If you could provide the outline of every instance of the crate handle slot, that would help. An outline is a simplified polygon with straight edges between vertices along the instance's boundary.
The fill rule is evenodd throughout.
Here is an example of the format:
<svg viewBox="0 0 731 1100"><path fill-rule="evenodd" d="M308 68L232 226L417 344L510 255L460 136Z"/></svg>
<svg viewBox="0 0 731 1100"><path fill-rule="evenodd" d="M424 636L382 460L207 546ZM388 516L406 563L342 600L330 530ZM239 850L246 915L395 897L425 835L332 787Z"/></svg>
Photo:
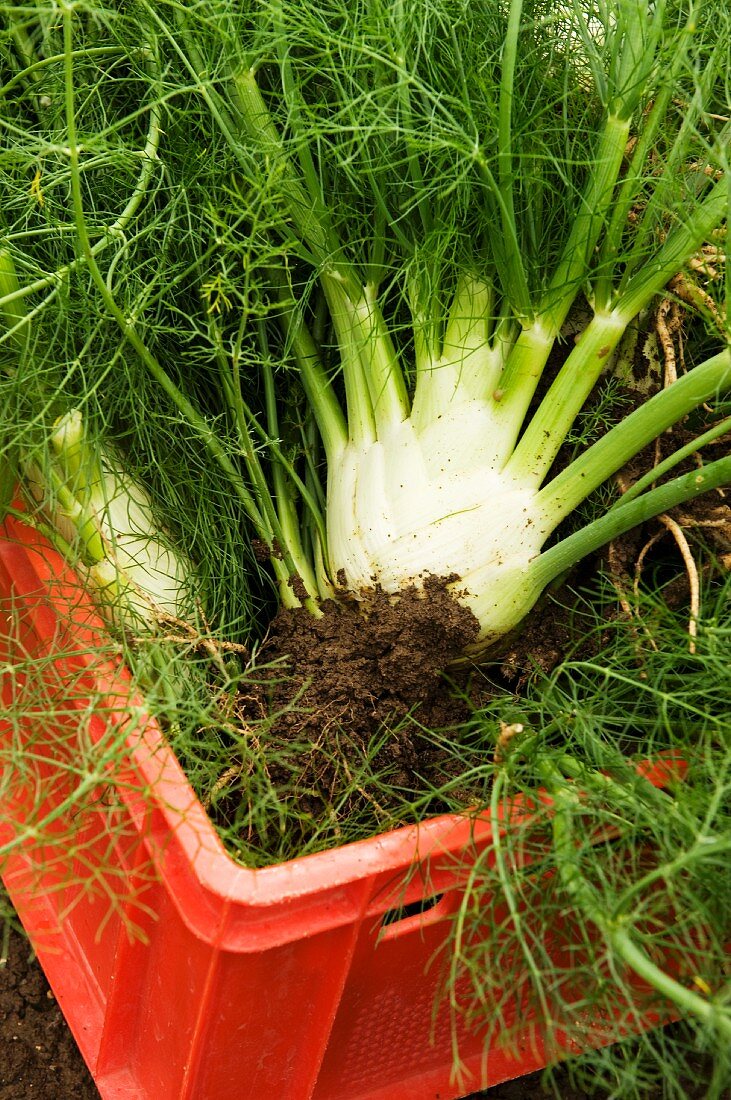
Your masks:
<svg viewBox="0 0 731 1100"><path fill-rule="evenodd" d="M444 907L440 905L444 897L444 893L437 893L388 910L383 915L381 921L381 937L386 938L393 938L414 928L423 928L441 918Z"/></svg>

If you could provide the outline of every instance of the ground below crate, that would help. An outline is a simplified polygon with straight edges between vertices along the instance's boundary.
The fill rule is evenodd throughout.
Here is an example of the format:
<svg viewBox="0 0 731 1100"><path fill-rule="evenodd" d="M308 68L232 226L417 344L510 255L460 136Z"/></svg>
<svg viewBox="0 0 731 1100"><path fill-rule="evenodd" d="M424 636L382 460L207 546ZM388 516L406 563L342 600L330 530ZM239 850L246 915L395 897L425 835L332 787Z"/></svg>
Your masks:
<svg viewBox="0 0 731 1100"><path fill-rule="evenodd" d="M27 943L17 932L11 932L6 964L0 970L0 1100L98 1100L99 1095L38 964L31 958ZM539 1075L531 1075L476 1095L469 1100L533 1100L547 1094L541 1088ZM702 1065L699 1064L687 1089L687 1100L704 1100L707 1094ZM571 1089L567 1084L560 1084L562 1100L586 1100L586 1094ZM665 1093L659 1090L647 1094L647 1100L661 1100ZM602 1100L595 1093L592 1100Z"/></svg>
<svg viewBox="0 0 731 1100"><path fill-rule="evenodd" d="M98 1093L42 972L39 965L31 959L27 942L17 932L11 932L6 963L0 971L0 1100L96 1100Z"/></svg>

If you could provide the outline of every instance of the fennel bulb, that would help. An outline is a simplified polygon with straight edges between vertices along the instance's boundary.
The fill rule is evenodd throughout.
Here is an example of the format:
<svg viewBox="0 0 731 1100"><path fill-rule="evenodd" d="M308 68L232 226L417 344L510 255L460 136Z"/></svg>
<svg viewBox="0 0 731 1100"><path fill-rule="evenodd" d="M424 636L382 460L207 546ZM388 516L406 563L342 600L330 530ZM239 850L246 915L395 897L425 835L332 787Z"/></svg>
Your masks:
<svg viewBox="0 0 731 1100"><path fill-rule="evenodd" d="M364 598L376 585L393 594L411 586L421 588L430 577L449 579L449 587L459 601L472 610L480 624L480 641L491 640L529 610L537 595L525 581L532 559L538 554L547 532L536 489L518 477L502 474L491 442L495 425L488 403L472 400L450 407L420 432L411 417L391 427L383 437L366 443L349 443L330 468L327 512L329 555L333 571L347 590Z"/></svg>
<svg viewBox="0 0 731 1100"><path fill-rule="evenodd" d="M181 618L190 599L193 567L156 521L150 495L124 468L122 456L109 448L97 453L87 437L81 411L77 408L59 417L50 438L52 455L45 471L37 464L28 464L27 477L35 499L41 504L53 534L63 542L70 557L78 561L97 604L110 622L126 629L152 629L161 618Z"/></svg>

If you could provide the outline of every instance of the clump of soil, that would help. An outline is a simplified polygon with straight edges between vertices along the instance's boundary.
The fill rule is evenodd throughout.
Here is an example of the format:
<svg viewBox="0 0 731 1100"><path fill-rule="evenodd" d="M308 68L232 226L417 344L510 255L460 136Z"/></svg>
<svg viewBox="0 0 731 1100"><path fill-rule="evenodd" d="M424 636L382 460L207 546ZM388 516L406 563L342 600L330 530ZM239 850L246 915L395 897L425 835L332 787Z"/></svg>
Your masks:
<svg viewBox="0 0 731 1100"><path fill-rule="evenodd" d="M413 790L417 777L434 765L434 743L421 735L421 728L436 729L459 725L469 714L443 673L476 638L480 628L472 612L457 602L446 586L455 578L429 578L422 591L410 587L395 598L378 588L361 600L325 601L318 619L303 609L280 610L271 624L261 658L276 663L261 669L257 686L246 698L246 717L269 719L268 739L275 739L279 748L289 742L300 755L296 763L301 795L309 780L309 797L333 795L342 757L370 756L376 770L387 771L393 784ZM374 758L370 747L385 727L390 732ZM279 779L290 785L282 771L290 767L279 758ZM302 745L311 745L309 758L301 756ZM272 765L272 778L277 778L277 762Z"/></svg>
<svg viewBox="0 0 731 1100"><path fill-rule="evenodd" d="M476 778L466 759L492 760L492 749L485 758L484 729L469 721L494 693L519 692L537 668L548 671L565 655L572 636L570 601L535 611L511 647L479 669L463 658L480 633L477 618L452 595L456 577L429 578L421 591L411 587L394 597L377 588L357 600L345 597L323 603L320 619L303 609L278 611L226 722L234 737L212 784L200 792L204 806L246 862L271 862L387 830L405 822L473 805L485 798L484 775Z"/></svg>
<svg viewBox="0 0 731 1100"><path fill-rule="evenodd" d="M280 861L294 854L380 832L412 819L416 797L420 816L430 816L473 804L485 796L480 782L464 780L466 754L472 752L470 717L495 691L520 690L525 670L550 669L564 655L571 633L566 611L551 604L549 614L534 613L501 673L499 657L491 656L492 675L478 674L462 655L477 639L480 627L472 612L457 601L451 590L458 579L431 577L421 590L410 588L394 597L377 588L358 599L344 597L323 603L320 619L303 609L280 610L272 622L254 668L250 668L231 716L236 732L225 766L202 796L204 806L247 860Z"/></svg>
<svg viewBox="0 0 731 1100"><path fill-rule="evenodd" d="M322 618L316 619L304 610L280 611L271 625L265 654L287 657L299 683L307 685L299 701L302 707L314 706L313 722L339 720L352 732L368 738L384 721L394 724L410 712L418 712L419 721L435 727L449 723L455 707L441 673L476 639L480 626L470 610L457 602L446 587L453 578L429 578L422 592L410 587L395 599L379 588L370 593L364 601L324 602ZM268 700L278 710L284 702L290 687L280 681L274 684ZM290 714L282 716L282 721L299 723L301 719Z"/></svg>

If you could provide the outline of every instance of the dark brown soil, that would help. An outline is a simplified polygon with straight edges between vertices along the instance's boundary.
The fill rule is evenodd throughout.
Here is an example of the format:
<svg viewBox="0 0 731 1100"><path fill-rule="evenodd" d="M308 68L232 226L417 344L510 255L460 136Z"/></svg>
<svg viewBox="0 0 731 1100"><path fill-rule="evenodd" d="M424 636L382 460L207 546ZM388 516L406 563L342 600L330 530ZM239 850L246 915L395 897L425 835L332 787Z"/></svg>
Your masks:
<svg viewBox="0 0 731 1100"><path fill-rule="evenodd" d="M394 725L408 713L416 713L422 723L438 727L453 719L454 705L441 674L476 638L480 626L471 611L456 602L446 585L454 578L430 578L421 592L411 587L394 599L378 588L361 601L325 602L322 619L315 619L305 610L281 611L271 625L264 654L286 658L304 690L299 699L299 710L315 709L308 723L316 730L325 722L337 722L365 740L384 723ZM268 694L269 710L281 710L291 696L291 686L274 677ZM301 716L282 715L282 723L301 723Z"/></svg>
<svg viewBox="0 0 731 1100"><path fill-rule="evenodd" d="M98 1092L38 964L32 960L28 943L18 932L11 932L7 961L0 971L0 1100L97 1100Z"/></svg>
<svg viewBox="0 0 731 1100"><path fill-rule="evenodd" d="M447 580L429 580L423 593L407 589L395 600L379 589L360 601L324 602L320 619L303 610L281 610L272 623L260 653L258 671L247 681L246 694L239 698L238 727L249 728L260 747L268 782L284 797L296 798L301 822L322 820L336 803L340 820L358 812L360 795L351 780L360 760L368 759L370 771L384 776L393 789L418 790L448 764L421 727L431 730L457 726L469 716L469 705L457 699L443 672L477 636L478 623L470 611L458 603L446 589ZM218 820L231 824L242 819L234 792L228 798L217 798L209 808ZM352 801L344 802L341 793L345 788L355 791Z"/></svg>

